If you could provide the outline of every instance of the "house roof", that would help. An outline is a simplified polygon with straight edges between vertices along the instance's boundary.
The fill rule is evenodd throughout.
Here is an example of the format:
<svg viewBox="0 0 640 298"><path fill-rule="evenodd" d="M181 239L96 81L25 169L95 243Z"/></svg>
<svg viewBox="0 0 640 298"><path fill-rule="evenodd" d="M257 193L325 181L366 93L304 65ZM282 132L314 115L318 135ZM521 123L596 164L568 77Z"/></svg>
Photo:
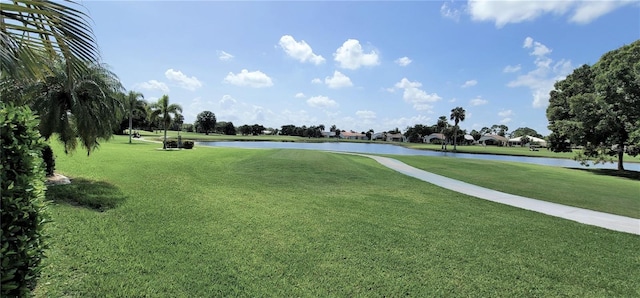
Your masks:
<svg viewBox="0 0 640 298"><path fill-rule="evenodd" d="M355 132L353 132L345 131L340 133L340 136L344 138L349 137L364 137L367 135L359 133Z"/></svg>
<svg viewBox="0 0 640 298"><path fill-rule="evenodd" d="M498 135L484 135L477 141L480 142L487 140L494 140L502 142L508 142L508 139L502 136Z"/></svg>
<svg viewBox="0 0 640 298"><path fill-rule="evenodd" d="M464 139L467 140L473 141L475 140L473 136L469 134L465 134L467 135L464 135Z"/></svg>
<svg viewBox="0 0 640 298"><path fill-rule="evenodd" d="M546 140L539 138L527 135L527 136L531 142L546 143ZM509 139L509 142L520 142L522 138L522 136L520 137Z"/></svg>
<svg viewBox="0 0 640 298"><path fill-rule="evenodd" d="M435 139L433 138L444 140L445 138L443 134L439 133L433 133L425 137L425 139Z"/></svg>

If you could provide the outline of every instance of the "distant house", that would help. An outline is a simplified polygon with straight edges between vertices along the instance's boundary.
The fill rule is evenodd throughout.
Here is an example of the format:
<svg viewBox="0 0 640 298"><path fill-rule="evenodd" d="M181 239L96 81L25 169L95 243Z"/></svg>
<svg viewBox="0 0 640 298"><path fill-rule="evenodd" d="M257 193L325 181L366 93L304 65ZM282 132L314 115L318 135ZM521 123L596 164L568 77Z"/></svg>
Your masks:
<svg viewBox="0 0 640 298"><path fill-rule="evenodd" d="M406 138L400 133L396 133L394 134L388 133L386 139L386 141L391 142L406 142Z"/></svg>
<svg viewBox="0 0 640 298"><path fill-rule="evenodd" d="M328 138L334 138L336 137L336 133L333 131L323 131L322 134L323 137Z"/></svg>
<svg viewBox="0 0 640 298"><path fill-rule="evenodd" d="M382 132L377 132L379 133L375 133L371 135L371 140L384 140L384 133Z"/></svg>
<svg viewBox="0 0 640 298"><path fill-rule="evenodd" d="M547 143L546 140L539 138L527 135L527 137L529 140L529 144L531 145L533 144L544 147L547 147ZM508 140L508 141L510 145L521 146L521 142L522 136L521 137L513 138Z"/></svg>
<svg viewBox="0 0 640 298"><path fill-rule="evenodd" d="M445 140L445 138L444 134L438 133L433 133L424 137L423 138L423 143L440 143Z"/></svg>
<svg viewBox="0 0 640 298"><path fill-rule="evenodd" d="M504 137L499 135L490 134L488 135L483 135L478 141L478 143L485 145L497 145L504 146L508 145L508 139Z"/></svg>
<svg viewBox="0 0 640 298"><path fill-rule="evenodd" d="M464 142L466 145L470 145L475 143L476 142L473 136L469 134L465 134L467 135L464 135Z"/></svg>
<svg viewBox="0 0 640 298"><path fill-rule="evenodd" d="M342 131L339 137L344 139L361 140L366 140L368 139L366 135L366 134L359 133L350 131Z"/></svg>

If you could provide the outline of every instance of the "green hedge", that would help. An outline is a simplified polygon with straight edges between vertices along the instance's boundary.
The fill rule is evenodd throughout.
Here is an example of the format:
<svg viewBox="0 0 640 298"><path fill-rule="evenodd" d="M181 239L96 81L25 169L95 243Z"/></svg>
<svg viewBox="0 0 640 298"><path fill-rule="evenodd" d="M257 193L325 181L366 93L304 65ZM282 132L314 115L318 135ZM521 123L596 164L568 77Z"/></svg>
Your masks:
<svg viewBox="0 0 640 298"><path fill-rule="evenodd" d="M46 246L43 229L46 219L44 196L45 186L44 182L45 176L42 155L43 145L37 128L38 122L28 107L8 105L0 102L0 168L1 200L0 211L2 232L0 250L0 297L17 297L30 296L40 274L40 266Z"/></svg>

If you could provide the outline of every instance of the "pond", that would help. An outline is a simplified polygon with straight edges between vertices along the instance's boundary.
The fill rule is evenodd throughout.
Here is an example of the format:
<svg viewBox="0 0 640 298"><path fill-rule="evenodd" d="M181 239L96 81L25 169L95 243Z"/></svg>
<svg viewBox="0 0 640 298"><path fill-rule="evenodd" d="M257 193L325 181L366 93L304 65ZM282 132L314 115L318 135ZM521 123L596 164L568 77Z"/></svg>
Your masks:
<svg viewBox="0 0 640 298"><path fill-rule="evenodd" d="M520 162L541 165L565 167L578 168L587 168L576 161L568 159L563 159L536 157L514 156L482 154L476 154L445 152L413 149L400 146L388 144L354 143L342 142L325 142L313 143L291 142L275 142L263 141L259 142L229 141L221 142L198 142L195 144L203 146L226 147L257 149L299 149L329 151L348 152L371 154L421 155L423 156L450 157L500 161ZM591 165L590 168L600 168L617 169L617 163L608 163L606 164ZM625 170L629 170L640 171L640 163L624 163Z"/></svg>

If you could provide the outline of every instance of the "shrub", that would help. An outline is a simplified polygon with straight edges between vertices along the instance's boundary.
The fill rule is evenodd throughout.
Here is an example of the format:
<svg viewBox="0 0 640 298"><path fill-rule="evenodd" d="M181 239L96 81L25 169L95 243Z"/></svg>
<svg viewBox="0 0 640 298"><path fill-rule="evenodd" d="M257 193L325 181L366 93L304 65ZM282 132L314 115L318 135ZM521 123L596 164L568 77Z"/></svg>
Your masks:
<svg viewBox="0 0 640 298"><path fill-rule="evenodd" d="M192 149L194 146L194 142L192 141L186 140L188 141L184 141L183 144L182 143L184 149Z"/></svg>
<svg viewBox="0 0 640 298"><path fill-rule="evenodd" d="M54 175L55 167L55 158L53 152L51 148L48 144L45 144L43 149L42 150L42 156L44 160L45 166L45 170L46 176L52 176Z"/></svg>
<svg viewBox="0 0 640 298"><path fill-rule="evenodd" d="M167 140L166 143L166 148L178 148L178 142L175 140Z"/></svg>
<svg viewBox="0 0 640 298"><path fill-rule="evenodd" d="M30 296L31 292L35 287L41 270L40 266L46 246L45 238L43 231L46 215L44 199L44 175L42 156L43 145L37 128L38 122L28 107L0 104L0 171L1 197L0 214L2 231L0 251L1 260L0 272L1 280L0 297L19 297Z"/></svg>

